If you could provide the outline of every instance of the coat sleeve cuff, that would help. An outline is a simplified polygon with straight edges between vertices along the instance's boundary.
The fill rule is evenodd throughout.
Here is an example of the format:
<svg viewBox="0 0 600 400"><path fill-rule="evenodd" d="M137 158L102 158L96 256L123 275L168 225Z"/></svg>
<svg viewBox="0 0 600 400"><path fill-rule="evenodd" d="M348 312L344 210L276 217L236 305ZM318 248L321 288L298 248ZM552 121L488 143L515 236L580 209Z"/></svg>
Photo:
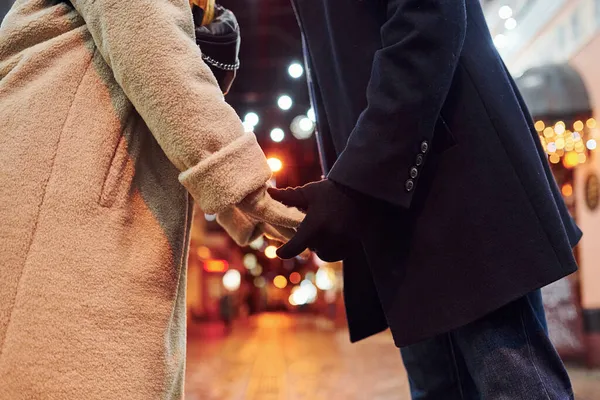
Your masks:
<svg viewBox="0 0 600 400"><path fill-rule="evenodd" d="M246 134L214 153L191 168L181 173L178 178L194 198L203 211L210 214L218 214L232 205L240 203L246 196L264 186L271 176L271 171L265 159L264 153L258 144L256 138L253 134Z"/></svg>
<svg viewBox="0 0 600 400"><path fill-rule="evenodd" d="M381 173L381 166L377 165L377 161L372 159L367 160L359 156L352 155L349 151L345 150L334 165L327 178L334 182L375 199L381 200L387 203L407 209L410 208L414 192L414 186L407 190L408 173L404 171L396 166L389 166L385 176Z"/></svg>

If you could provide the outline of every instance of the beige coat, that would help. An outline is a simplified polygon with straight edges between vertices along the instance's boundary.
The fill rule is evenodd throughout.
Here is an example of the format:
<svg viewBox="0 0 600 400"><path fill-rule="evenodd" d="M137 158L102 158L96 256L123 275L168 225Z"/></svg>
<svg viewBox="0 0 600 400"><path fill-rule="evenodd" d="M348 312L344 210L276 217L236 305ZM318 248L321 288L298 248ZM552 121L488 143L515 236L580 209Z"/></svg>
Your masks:
<svg viewBox="0 0 600 400"><path fill-rule="evenodd" d="M273 202L263 191L271 173L253 134L246 134L235 112L226 104L193 39L194 29L188 0L72 0L76 10L55 0L17 0L0 29L0 400L71 399L118 399L123 400L178 399L182 397L185 350L185 264L191 215L190 193L207 213L221 213L219 219L240 243L257 235L255 218L286 227L295 227L302 215Z"/></svg>

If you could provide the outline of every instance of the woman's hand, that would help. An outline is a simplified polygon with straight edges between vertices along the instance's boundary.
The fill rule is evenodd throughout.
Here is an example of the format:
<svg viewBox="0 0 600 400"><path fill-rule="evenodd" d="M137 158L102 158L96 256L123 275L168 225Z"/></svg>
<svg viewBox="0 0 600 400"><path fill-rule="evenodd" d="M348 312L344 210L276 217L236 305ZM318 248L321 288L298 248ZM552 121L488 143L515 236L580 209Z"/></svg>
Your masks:
<svg viewBox="0 0 600 400"><path fill-rule="evenodd" d="M271 196L266 192L266 186L249 195L239 204L217 214L217 221L225 230L240 246L244 246L263 235L280 242L285 243L293 237L296 232L295 228L304 220L304 214L296 209L287 207L271 198Z"/></svg>

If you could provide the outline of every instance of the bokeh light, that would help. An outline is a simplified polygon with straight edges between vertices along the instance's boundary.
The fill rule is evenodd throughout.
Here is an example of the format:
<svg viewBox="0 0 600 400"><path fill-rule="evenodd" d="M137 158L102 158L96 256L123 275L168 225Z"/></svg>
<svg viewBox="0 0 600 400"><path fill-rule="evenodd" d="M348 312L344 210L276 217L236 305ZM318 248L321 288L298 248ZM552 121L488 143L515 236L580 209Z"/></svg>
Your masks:
<svg viewBox="0 0 600 400"><path fill-rule="evenodd" d="M244 120L243 122L249 125L250 126L254 127L258 124L260 120L258 114L257 114L254 112L250 112L245 115Z"/></svg>
<svg viewBox="0 0 600 400"><path fill-rule="evenodd" d="M240 286L241 282L241 276L240 272L234 269L229 269L223 276L222 281L223 285L227 290L232 291L238 290Z"/></svg>
<svg viewBox="0 0 600 400"><path fill-rule="evenodd" d="M545 123L543 121L539 120L535 122L535 128L538 132L542 132L545 128Z"/></svg>
<svg viewBox="0 0 600 400"><path fill-rule="evenodd" d="M197 248L196 252L197 256L201 259L210 259L211 257L211 252L209 248L205 246L201 246Z"/></svg>
<svg viewBox="0 0 600 400"><path fill-rule="evenodd" d="M285 111L289 110L292 106L293 105L293 101L291 97L287 95L283 95L278 98L277 103L280 109L284 110Z"/></svg>
<svg viewBox="0 0 600 400"><path fill-rule="evenodd" d="M271 140L277 143L281 142L285 138L285 134L283 130L280 128L275 128L271 130L270 135Z"/></svg>
<svg viewBox="0 0 600 400"><path fill-rule="evenodd" d="M505 5L499 8L498 14L501 19L507 19L512 17L513 15L513 11L511 7L507 5Z"/></svg>
<svg viewBox="0 0 600 400"><path fill-rule="evenodd" d="M277 247L271 245L267 247L264 252L266 257L270 259L273 259L277 257L276 250L277 252Z"/></svg>
<svg viewBox="0 0 600 400"><path fill-rule="evenodd" d="M253 253L249 253L244 256L243 261L244 266L249 270L255 268L257 264L257 259L256 255L252 254Z"/></svg>
<svg viewBox="0 0 600 400"><path fill-rule="evenodd" d="M254 280L254 284L257 288L261 288L265 287L266 283L266 279L263 277L256 277Z"/></svg>
<svg viewBox="0 0 600 400"><path fill-rule="evenodd" d="M561 191L563 195L563 196L568 197L572 196L573 192L573 187L571 184L567 183L562 186Z"/></svg>
<svg viewBox="0 0 600 400"><path fill-rule="evenodd" d="M510 18L505 21L505 28L508 30L513 30L517 27L517 23L516 19L512 18Z"/></svg>
<svg viewBox="0 0 600 400"><path fill-rule="evenodd" d="M250 270L251 275L257 277L261 275L263 271L263 267L259 264L257 264L254 268Z"/></svg>
<svg viewBox="0 0 600 400"><path fill-rule="evenodd" d="M273 280L273 282L274 286L280 289L282 289L286 287L287 285L287 279L282 275L277 275Z"/></svg>
<svg viewBox="0 0 600 400"><path fill-rule="evenodd" d="M324 290L328 290L332 289L335 285L335 273L330 267L326 266L321 266L318 270L315 277L316 285L319 289Z"/></svg>
<svg viewBox="0 0 600 400"><path fill-rule="evenodd" d="M289 281L293 284L298 284L301 280L302 279L300 273L296 272L292 272L294 273L290 274Z"/></svg>
<svg viewBox="0 0 600 400"><path fill-rule="evenodd" d="M577 153L573 151L566 153L563 160L563 164L565 167L570 169L573 168L579 164L579 158Z"/></svg>
<svg viewBox="0 0 600 400"><path fill-rule="evenodd" d="M302 65L301 64L296 62L297 63L292 63L288 68L288 72L291 77L296 79L300 78L303 74L304 73L304 69Z"/></svg>
<svg viewBox="0 0 600 400"><path fill-rule="evenodd" d="M267 159L267 162L272 172L278 172L283 168L283 164L281 160L275 157L272 157Z"/></svg>
<svg viewBox="0 0 600 400"><path fill-rule="evenodd" d="M586 123L587 127L591 129L592 129L596 128L597 124L595 119L593 118L591 118L586 121Z"/></svg>
<svg viewBox="0 0 600 400"><path fill-rule="evenodd" d="M314 122L308 117L304 115L300 115L295 117L290 126L290 129L293 135L296 139L303 140L307 139L311 137L313 132L314 132L315 126Z"/></svg>

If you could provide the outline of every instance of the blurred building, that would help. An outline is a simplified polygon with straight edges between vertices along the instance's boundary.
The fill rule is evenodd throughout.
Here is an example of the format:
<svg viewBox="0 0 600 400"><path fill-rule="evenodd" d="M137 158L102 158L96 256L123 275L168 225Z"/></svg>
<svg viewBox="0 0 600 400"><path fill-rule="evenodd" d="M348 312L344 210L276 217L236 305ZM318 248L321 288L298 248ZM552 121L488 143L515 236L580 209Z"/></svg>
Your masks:
<svg viewBox="0 0 600 400"><path fill-rule="evenodd" d="M482 2L495 44L516 81L536 121L536 126L567 204L585 235L576 251L581 270L573 276L546 289L545 294L552 338L563 356L584 359L591 365L600 365L600 211L598 207L600 162L595 146L600 137L596 120L600 117L600 0L488 0Z"/></svg>

